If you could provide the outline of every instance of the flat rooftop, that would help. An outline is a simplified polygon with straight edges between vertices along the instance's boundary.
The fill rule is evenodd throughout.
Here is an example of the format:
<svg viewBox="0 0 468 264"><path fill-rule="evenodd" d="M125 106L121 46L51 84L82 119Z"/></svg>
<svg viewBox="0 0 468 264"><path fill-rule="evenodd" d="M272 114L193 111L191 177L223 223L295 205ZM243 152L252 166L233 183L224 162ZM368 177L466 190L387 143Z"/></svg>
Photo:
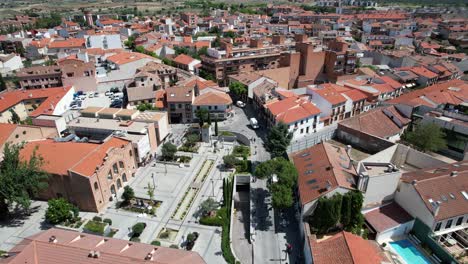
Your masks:
<svg viewBox="0 0 468 264"><path fill-rule="evenodd" d="M68 125L70 128L81 129L89 129L119 131L127 131L128 133L141 134L146 134L147 132L146 130L147 124L143 122L133 121L121 121L113 119L92 118L84 117L79 117L69 122Z"/></svg>

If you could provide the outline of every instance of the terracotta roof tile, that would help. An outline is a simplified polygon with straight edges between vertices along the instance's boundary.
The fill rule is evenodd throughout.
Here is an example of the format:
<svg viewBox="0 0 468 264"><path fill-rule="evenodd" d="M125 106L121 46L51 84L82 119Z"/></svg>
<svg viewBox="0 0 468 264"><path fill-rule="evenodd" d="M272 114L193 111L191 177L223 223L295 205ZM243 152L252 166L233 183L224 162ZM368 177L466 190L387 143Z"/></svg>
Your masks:
<svg viewBox="0 0 468 264"><path fill-rule="evenodd" d="M231 105L232 101L231 97L227 94L223 92L212 91L208 91L196 97L193 103L193 105L198 106L221 105Z"/></svg>
<svg viewBox="0 0 468 264"><path fill-rule="evenodd" d="M383 232L390 229L413 220L413 217L396 203L392 202L392 203L388 204L367 212L364 216L367 222L378 232Z"/></svg>
<svg viewBox="0 0 468 264"><path fill-rule="evenodd" d="M387 259L379 248L378 245L368 240L362 239L362 237L343 231L331 237L319 242L315 239L309 237L309 241L313 256L313 262L316 264L329 264L333 263L346 264L380 264Z"/></svg>

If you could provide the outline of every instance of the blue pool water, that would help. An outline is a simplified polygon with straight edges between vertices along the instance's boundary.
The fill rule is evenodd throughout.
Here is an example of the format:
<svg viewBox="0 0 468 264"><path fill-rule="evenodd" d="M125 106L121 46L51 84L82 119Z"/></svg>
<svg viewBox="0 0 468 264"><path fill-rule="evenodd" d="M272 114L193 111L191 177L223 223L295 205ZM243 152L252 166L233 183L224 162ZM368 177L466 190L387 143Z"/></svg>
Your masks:
<svg viewBox="0 0 468 264"><path fill-rule="evenodd" d="M406 263L411 264L431 264L431 262L408 240L401 240L394 242L390 242L391 247L403 258Z"/></svg>

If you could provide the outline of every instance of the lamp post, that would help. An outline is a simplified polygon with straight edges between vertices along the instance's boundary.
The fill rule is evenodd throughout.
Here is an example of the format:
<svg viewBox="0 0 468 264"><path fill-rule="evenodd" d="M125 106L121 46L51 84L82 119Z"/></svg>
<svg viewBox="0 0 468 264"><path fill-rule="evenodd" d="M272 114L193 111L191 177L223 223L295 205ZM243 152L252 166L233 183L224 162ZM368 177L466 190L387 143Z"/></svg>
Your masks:
<svg viewBox="0 0 468 264"><path fill-rule="evenodd" d="M214 197L214 181L215 180L211 179L212 189L212 197Z"/></svg>

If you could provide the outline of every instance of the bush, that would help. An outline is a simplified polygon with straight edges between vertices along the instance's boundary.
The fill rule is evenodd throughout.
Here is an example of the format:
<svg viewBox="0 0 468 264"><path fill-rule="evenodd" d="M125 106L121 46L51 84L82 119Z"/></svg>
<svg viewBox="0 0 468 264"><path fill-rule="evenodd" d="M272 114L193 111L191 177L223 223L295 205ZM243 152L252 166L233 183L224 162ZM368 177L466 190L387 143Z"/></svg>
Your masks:
<svg viewBox="0 0 468 264"><path fill-rule="evenodd" d="M112 225L112 220L108 218L107 218L103 220L103 222L108 224L111 225Z"/></svg>
<svg viewBox="0 0 468 264"><path fill-rule="evenodd" d="M124 187L124 191L121 197L124 201L125 204L128 204L132 198L133 199L135 197L134 190L128 185Z"/></svg>
<svg viewBox="0 0 468 264"><path fill-rule="evenodd" d="M102 222L102 218L98 216L94 216L93 219L93 221L100 222Z"/></svg>
<svg viewBox="0 0 468 264"><path fill-rule="evenodd" d="M387 244L384 242L384 244L383 242L381 246L384 248L385 248Z"/></svg>
<svg viewBox="0 0 468 264"><path fill-rule="evenodd" d="M93 221L95 220L89 220L84 227L84 229L89 231L93 233L100 234L100 235L104 234L104 229L106 224L101 222Z"/></svg>
<svg viewBox="0 0 468 264"><path fill-rule="evenodd" d="M151 242L151 245L157 246L161 246L161 245L160 241L156 240L155 240Z"/></svg>
<svg viewBox="0 0 468 264"><path fill-rule="evenodd" d="M247 146L241 145L239 146L235 146L233 150L233 155L235 155L237 157L246 157L250 155L250 148Z"/></svg>
<svg viewBox="0 0 468 264"><path fill-rule="evenodd" d="M159 237L163 239L169 238L170 232L168 231L163 231L165 232L161 232Z"/></svg>
<svg viewBox="0 0 468 264"><path fill-rule="evenodd" d="M65 222L74 222L74 219L78 217L79 212L77 207L68 202L62 198L57 199L53 199L48 201L48 207L45 215L45 219L52 224L57 224Z"/></svg>
<svg viewBox="0 0 468 264"><path fill-rule="evenodd" d="M203 225L214 226L222 226L223 222L223 220L222 218L217 216L213 217L209 217L208 216L200 218L199 223Z"/></svg>
<svg viewBox="0 0 468 264"><path fill-rule="evenodd" d="M178 249L179 249L179 246L174 244L173 244L169 246L171 247L169 248Z"/></svg>
<svg viewBox="0 0 468 264"><path fill-rule="evenodd" d="M227 155L223 157L223 161L226 167L231 168L232 168L240 161L233 155Z"/></svg>
<svg viewBox="0 0 468 264"><path fill-rule="evenodd" d="M130 241L135 242L140 242L140 241L139 237L132 237L131 236Z"/></svg>
<svg viewBox="0 0 468 264"><path fill-rule="evenodd" d="M189 233L187 236L187 241L190 242L196 241L194 240L196 239L194 234L193 233Z"/></svg>
<svg viewBox="0 0 468 264"><path fill-rule="evenodd" d="M174 144L167 142L162 147L162 156L164 160L173 160L176 152L177 152L177 148Z"/></svg>
<svg viewBox="0 0 468 264"><path fill-rule="evenodd" d="M134 237L139 237L144 230L146 226L146 224L141 222L137 223L132 227L133 238Z"/></svg>

